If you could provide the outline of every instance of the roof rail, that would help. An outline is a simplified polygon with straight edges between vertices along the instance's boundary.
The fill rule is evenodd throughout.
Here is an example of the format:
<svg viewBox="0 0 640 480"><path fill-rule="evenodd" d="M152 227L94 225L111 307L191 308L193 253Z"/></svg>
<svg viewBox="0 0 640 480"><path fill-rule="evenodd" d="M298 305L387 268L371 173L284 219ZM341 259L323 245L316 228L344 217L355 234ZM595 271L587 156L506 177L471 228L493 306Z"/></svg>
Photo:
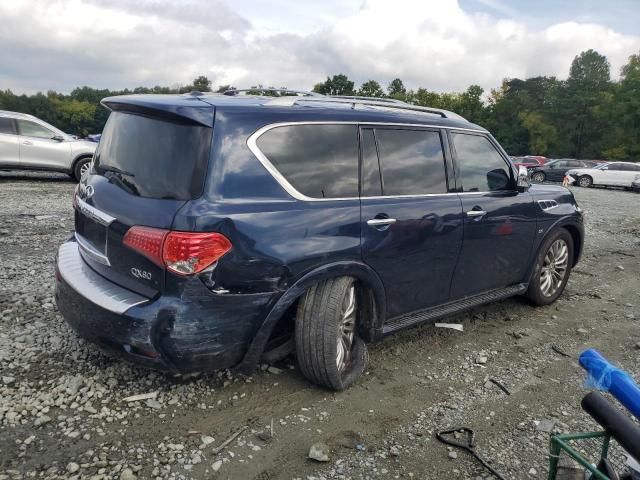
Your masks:
<svg viewBox="0 0 640 480"><path fill-rule="evenodd" d="M369 101L374 100L374 101L391 103L398 104L405 104L407 103L397 99L381 97L354 96L338 95L333 95L329 98L335 98L353 100L358 100Z"/></svg>
<svg viewBox="0 0 640 480"><path fill-rule="evenodd" d="M248 89L230 89L223 92L222 91L223 95L231 96L235 96L243 92L275 92L288 95L280 95L283 96L300 96L298 95L306 96L323 97L325 96L317 92L298 90L292 90L284 88L250 88Z"/></svg>
<svg viewBox="0 0 640 480"><path fill-rule="evenodd" d="M453 112L441 109L412 105L398 100L388 101L391 99L378 99L372 100L373 97L364 97L365 99L349 97L346 98L338 96L326 96L320 95L314 98L289 96L277 98L273 100L268 100L264 105L291 106L309 102L318 103L351 105L351 109L355 109L359 106L371 107L385 109L402 110L433 115L437 115L444 118L467 121L465 118Z"/></svg>

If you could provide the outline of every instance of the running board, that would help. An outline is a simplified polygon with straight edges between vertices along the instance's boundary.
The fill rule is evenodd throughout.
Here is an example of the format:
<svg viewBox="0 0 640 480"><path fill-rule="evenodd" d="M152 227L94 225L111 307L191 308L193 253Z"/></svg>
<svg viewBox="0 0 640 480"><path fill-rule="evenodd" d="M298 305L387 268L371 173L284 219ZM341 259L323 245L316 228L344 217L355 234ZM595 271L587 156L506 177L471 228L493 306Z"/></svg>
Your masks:
<svg viewBox="0 0 640 480"><path fill-rule="evenodd" d="M383 327L383 335L391 333L404 328L419 324L436 320L442 317L452 315L483 304L501 300L524 293L527 289L526 284L518 284L513 286L501 289L497 289L491 291L427 309L393 318L387 321Z"/></svg>

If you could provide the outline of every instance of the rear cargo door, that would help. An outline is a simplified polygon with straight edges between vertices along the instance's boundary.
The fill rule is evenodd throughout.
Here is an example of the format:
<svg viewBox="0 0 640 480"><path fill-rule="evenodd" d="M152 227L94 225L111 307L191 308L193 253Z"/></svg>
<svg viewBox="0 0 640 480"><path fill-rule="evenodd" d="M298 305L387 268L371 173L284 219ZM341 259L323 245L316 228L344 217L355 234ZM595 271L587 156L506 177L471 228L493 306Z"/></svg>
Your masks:
<svg viewBox="0 0 640 480"><path fill-rule="evenodd" d="M82 256L97 272L118 284L151 298L164 288L164 268L158 263L124 245L123 240L128 230L135 225L170 230L176 212L188 201L201 195L210 151L212 127L175 116L167 117L148 109L142 113L123 110L126 106L118 105L119 109L111 113L104 130L90 174L79 186L75 198L75 215L76 237ZM204 104L209 110L214 107Z"/></svg>

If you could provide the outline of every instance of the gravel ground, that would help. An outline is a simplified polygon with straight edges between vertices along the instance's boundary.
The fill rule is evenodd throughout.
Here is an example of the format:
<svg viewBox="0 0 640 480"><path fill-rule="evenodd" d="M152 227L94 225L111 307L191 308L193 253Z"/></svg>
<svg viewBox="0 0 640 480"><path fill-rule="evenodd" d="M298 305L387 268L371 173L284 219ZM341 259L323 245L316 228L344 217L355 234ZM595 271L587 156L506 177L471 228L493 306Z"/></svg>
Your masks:
<svg viewBox="0 0 640 480"><path fill-rule="evenodd" d="M399 333L370 348L370 365L366 377L348 391L336 395L307 384L289 360L268 368L264 365L252 378L238 378L225 371L189 378L175 378L142 369L108 357L74 335L57 312L53 297L54 251L73 231L71 196L74 186L67 176L2 172L0 176L0 381L0 480L24 478L124 479L143 478L305 479L362 478L490 478L465 452L451 450L434 440L434 430L465 424L476 430L478 449L507 479L546 478L549 431L580 431L597 429L578 406L585 390L576 357L585 347L595 347L640 379L640 252L640 196L618 190L575 189L578 201L587 213L587 246L582 261L574 272L563 297L551 307L535 308L516 298L475 309L447 321L464 323L464 333L424 326ZM307 459L310 447L318 442L318 457L328 456L327 463ZM126 402L124 398L145 393L150 398ZM489 378L503 384L511 394L503 393ZM224 449L219 449L233 434L238 434Z"/></svg>

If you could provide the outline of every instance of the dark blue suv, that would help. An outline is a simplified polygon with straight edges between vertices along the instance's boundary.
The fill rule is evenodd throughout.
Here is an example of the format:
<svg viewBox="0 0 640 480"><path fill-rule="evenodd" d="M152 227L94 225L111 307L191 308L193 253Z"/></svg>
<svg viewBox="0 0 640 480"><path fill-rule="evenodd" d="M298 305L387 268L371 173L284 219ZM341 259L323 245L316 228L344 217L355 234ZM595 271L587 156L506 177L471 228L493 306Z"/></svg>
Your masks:
<svg viewBox="0 0 640 480"><path fill-rule="evenodd" d="M233 96L208 94L119 96L102 100L111 112L89 172L74 193L75 235L60 247L57 259L57 304L64 317L79 334L107 350L149 367L183 373L231 367L249 373L257 364L295 351L301 372L314 383L333 389L344 389L361 375L366 365L366 344L400 329L522 293L538 306L552 303L561 294L584 245L582 213L568 189L545 185L530 186L525 170L517 172L502 149L487 131L452 113L389 100L296 95L276 97L244 95L236 90Z"/></svg>

